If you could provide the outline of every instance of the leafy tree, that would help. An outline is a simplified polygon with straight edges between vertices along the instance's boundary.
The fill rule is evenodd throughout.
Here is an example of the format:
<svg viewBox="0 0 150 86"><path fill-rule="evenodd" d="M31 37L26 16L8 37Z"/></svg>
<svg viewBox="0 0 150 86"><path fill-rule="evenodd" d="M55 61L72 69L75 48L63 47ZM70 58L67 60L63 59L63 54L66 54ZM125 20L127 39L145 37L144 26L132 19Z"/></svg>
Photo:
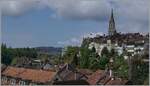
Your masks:
<svg viewBox="0 0 150 86"><path fill-rule="evenodd" d="M13 58L11 62L11 65L16 65L17 63L17 59L19 58Z"/></svg>
<svg viewBox="0 0 150 86"><path fill-rule="evenodd" d="M107 48L108 47L104 47L101 52L101 55L104 56L105 54L105 56L109 57L109 52Z"/></svg>
<svg viewBox="0 0 150 86"><path fill-rule="evenodd" d="M92 48L91 52L96 53L96 51L95 47L92 47Z"/></svg>
<svg viewBox="0 0 150 86"><path fill-rule="evenodd" d="M120 77L121 78L128 79L128 65L126 61L124 60L123 56L118 56L114 57L113 69L116 74L116 76Z"/></svg>
<svg viewBox="0 0 150 86"><path fill-rule="evenodd" d="M109 58L108 58L104 55L100 57L99 56L96 52L96 49L94 48L93 47L90 51L87 47L83 47L82 49L81 47L80 53L81 51L80 63L80 67L83 68L88 68L93 70L100 69L105 69L105 67L108 63L109 62Z"/></svg>
<svg viewBox="0 0 150 86"><path fill-rule="evenodd" d="M132 68L132 78L133 84L137 85L141 85L145 83L143 82L148 79L147 78L149 75L149 63L143 62L141 58L141 60L137 59L133 59L133 60L132 64L133 62Z"/></svg>
<svg viewBox="0 0 150 86"><path fill-rule="evenodd" d="M119 54L115 51L116 50L112 48L110 52L109 51L110 55L110 56L114 57L118 55Z"/></svg>
<svg viewBox="0 0 150 86"><path fill-rule="evenodd" d="M54 64L60 64L60 58L57 54L55 57L54 55Z"/></svg>
<svg viewBox="0 0 150 86"><path fill-rule="evenodd" d="M63 57L65 61L65 62L69 63L73 62L74 58L76 61L76 57L74 57L78 54L79 50L79 47L68 46L66 51L64 55L63 56Z"/></svg>
<svg viewBox="0 0 150 86"><path fill-rule="evenodd" d="M100 69L104 70L106 67L109 61L109 57L108 59L106 56L102 56L94 59L89 60L91 61L90 69L91 69L95 70Z"/></svg>
<svg viewBox="0 0 150 86"><path fill-rule="evenodd" d="M13 58L14 57L12 53L14 53L12 51L7 48L6 44L2 44L1 46L2 58L1 59L3 64L9 65L11 62Z"/></svg>
<svg viewBox="0 0 150 86"><path fill-rule="evenodd" d="M89 68L92 69L97 69L97 65L99 58L99 56L96 52L95 48L92 48L92 49L89 54L90 56L89 61L90 63Z"/></svg>
<svg viewBox="0 0 150 86"><path fill-rule="evenodd" d="M104 70L106 66L109 62L109 58L104 55L105 56L100 57L99 64L98 64L100 69L103 69Z"/></svg>
<svg viewBox="0 0 150 86"><path fill-rule="evenodd" d="M80 52L81 56L80 57L80 67L83 68L88 68L90 64L90 54L89 56L90 52L91 51L87 48L89 47L81 47Z"/></svg>
<svg viewBox="0 0 150 86"><path fill-rule="evenodd" d="M83 40L81 45L82 49L84 47L88 47L92 40L91 38L83 38Z"/></svg>
<svg viewBox="0 0 150 86"><path fill-rule="evenodd" d="M13 62L13 58L14 59L21 57L34 58L38 57L37 56L37 52L36 49L32 48L10 48L12 47L7 48L6 44L2 44L1 47L2 58L1 59L3 64L10 65L12 62L14 65L15 61L15 59Z"/></svg>
<svg viewBox="0 0 150 86"><path fill-rule="evenodd" d="M79 57L78 59L77 54L75 54L71 63L72 65L76 67L76 65L77 67L79 62L78 61Z"/></svg>

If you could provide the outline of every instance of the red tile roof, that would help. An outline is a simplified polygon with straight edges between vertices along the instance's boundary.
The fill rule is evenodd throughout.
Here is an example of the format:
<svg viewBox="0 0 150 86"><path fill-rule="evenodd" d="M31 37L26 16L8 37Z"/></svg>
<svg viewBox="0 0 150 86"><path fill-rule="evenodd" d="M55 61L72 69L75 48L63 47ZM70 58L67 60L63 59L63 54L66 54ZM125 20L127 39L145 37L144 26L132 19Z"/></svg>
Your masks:
<svg viewBox="0 0 150 86"><path fill-rule="evenodd" d="M103 76L104 70L98 70L90 76L88 78L87 82L89 82L89 84L94 85L96 85L100 78Z"/></svg>
<svg viewBox="0 0 150 86"><path fill-rule="evenodd" d="M33 82L45 83L51 81L54 76L55 76L56 72L50 71L39 70L31 69L22 68L10 67L10 66L6 68L5 71L2 72L2 75L8 76L16 78L20 78L24 80L31 80Z"/></svg>
<svg viewBox="0 0 150 86"><path fill-rule="evenodd" d="M78 73L79 72L85 75L91 75L93 72L91 70L87 69L78 69Z"/></svg>
<svg viewBox="0 0 150 86"><path fill-rule="evenodd" d="M64 67L57 72L59 73L57 73L59 76L63 81L72 80L78 80L84 77L84 75L76 70L74 67L71 66L73 65L67 64L65 65L64 66Z"/></svg>
<svg viewBox="0 0 150 86"><path fill-rule="evenodd" d="M107 75L99 81L99 84L103 84L104 85L105 84L110 80L112 79Z"/></svg>
<svg viewBox="0 0 150 86"><path fill-rule="evenodd" d="M111 78L108 73L103 70L98 70L90 76L88 78L87 82L91 85L99 85L97 84L104 85L125 85L126 84L128 80L123 80L119 78L115 78L114 80L111 80Z"/></svg>
<svg viewBox="0 0 150 86"><path fill-rule="evenodd" d="M107 85L125 85L127 82L127 80L122 80L118 78L116 78L116 79L108 81L106 84Z"/></svg>

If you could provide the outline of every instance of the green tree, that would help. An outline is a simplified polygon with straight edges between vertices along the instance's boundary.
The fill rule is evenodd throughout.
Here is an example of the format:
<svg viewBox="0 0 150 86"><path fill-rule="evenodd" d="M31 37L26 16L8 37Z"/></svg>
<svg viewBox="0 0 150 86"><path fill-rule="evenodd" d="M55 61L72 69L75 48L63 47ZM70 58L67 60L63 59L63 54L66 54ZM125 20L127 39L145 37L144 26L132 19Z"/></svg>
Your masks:
<svg viewBox="0 0 150 86"><path fill-rule="evenodd" d="M70 63L75 62L73 61L77 59L76 56L77 55L79 51L79 47L68 46L66 51L64 55L63 56L63 57L65 61L65 62Z"/></svg>
<svg viewBox="0 0 150 86"><path fill-rule="evenodd" d="M103 69L104 70L106 66L109 62L109 58L104 55L105 56L101 56L99 61L99 65L98 63L100 69Z"/></svg>
<svg viewBox="0 0 150 86"><path fill-rule="evenodd" d="M1 60L3 64L10 65L12 62L13 64L17 61L14 60L12 60L20 57L35 58L37 57L37 53L36 49L32 48L10 48L12 47L7 48L6 44L2 44L1 47L1 51L2 55L0 56L2 56Z"/></svg>
<svg viewBox="0 0 150 86"><path fill-rule="evenodd" d="M109 52L107 48L108 47L104 47L101 52L101 55L104 56L104 55L108 57L111 57L109 56Z"/></svg>
<svg viewBox="0 0 150 86"><path fill-rule="evenodd" d="M125 58L122 56L117 56L115 57L114 58L113 69L116 74L116 76L120 77L121 78L128 79L128 67L129 69L127 61L123 59Z"/></svg>
<svg viewBox="0 0 150 86"><path fill-rule="evenodd" d="M91 39L89 38L83 38L83 40L81 45L82 49L84 47L88 47L91 42Z"/></svg>
<svg viewBox="0 0 150 86"><path fill-rule="evenodd" d="M17 59L19 59L15 57L15 58L12 59L11 64L12 65L16 65L17 63Z"/></svg>
<svg viewBox="0 0 150 86"><path fill-rule="evenodd" d="M96 52L96 49L93 47L90 51L87 47L83 47L82 49L81 47L80 53L81 51L80 64L81 68L88 68L94 70L101 69L105 69L105 68L109 61L109 58L108 58L104 55L100 57Z"/></svg>
<svg viewBox="0 0 150 86"><path fill-rule="evenodd" d="M133 84L137 85L141 85L145 83L143 82L148 79L147 78L149 75L149 63L143 62L142 59L133 59L132 64L133 64L132 67L132 78Z"/></svg>
<svg viewBox="0 0 150 86"><path fill-rule="evenodd" d="M75 54L71 63L72 65L76 67L77 65L78 67L79 60L77 59L79 59L77 55L78 54Z"/></svg>
<svg viewBox="0 0 150 86"><path fill-rule="evenodd" d="M110 56L114 57L118 55L118 54L115 50L113 47L109 53Z"/></svg>
<svg viewBox="0 0 150 86"><path fill-rule="evenodd" d="M9 49L7 48L6 44L2 44L1 47L2 59L1 57L2 63L7 65L11 64L11 62L14 56L13 57L13 52Z"/></svg>
<svg viewBox="0 0 150 86"><path fill-rule="evenodd" d="M94 59L89 60L91 61L90 69L91 69L95 70L100 69L104 70L105 69L107 64L108 64L109 60L110 59L105 56L102 56Z"/></svg>
<svg viewBox="0 0 150 86"><path fill-rule="evenodd" d="M96 52L95 48L92 48L92 50L90 50L89 57L89 64L90 62L89 68L92 69L97 69L97 65L99 58L99 56Z"/></svg>
<svg viewBox="0 0 150 86"><path fill-rule="evenodd" d="M83 68L88 68L90 64L90 50L86 47L81 47L80 52L80 67Z"/></svg>

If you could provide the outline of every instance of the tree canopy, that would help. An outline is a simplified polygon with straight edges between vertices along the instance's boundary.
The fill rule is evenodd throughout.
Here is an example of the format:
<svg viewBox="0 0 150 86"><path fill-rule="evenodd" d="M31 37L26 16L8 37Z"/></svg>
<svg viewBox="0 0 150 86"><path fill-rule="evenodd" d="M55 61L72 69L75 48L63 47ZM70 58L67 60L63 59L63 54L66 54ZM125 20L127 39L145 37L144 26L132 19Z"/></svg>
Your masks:
<svg viewBox="0 0 150 86"><path fill-rule="evenodd" d="M7 44L2 44L1 47L2 58L0 59L2 59L2 63L8 65L10 65L12 61L14 64L15 60L14 61L13 60L15 58L23 57L32 58L36 58L37 57L37 53L35 49L33 48L27 48L29 47L25 48L13 48L9 47L9 48L5 45Z"/></svg>

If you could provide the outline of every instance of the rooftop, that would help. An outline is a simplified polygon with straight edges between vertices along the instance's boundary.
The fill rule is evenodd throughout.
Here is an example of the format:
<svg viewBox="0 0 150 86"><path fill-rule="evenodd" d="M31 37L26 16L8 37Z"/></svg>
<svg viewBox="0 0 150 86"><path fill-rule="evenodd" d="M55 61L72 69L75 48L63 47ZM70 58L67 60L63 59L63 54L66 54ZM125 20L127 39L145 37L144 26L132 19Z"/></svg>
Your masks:
<svg viewBox="0 0 150 86"><path fill-rule="evenodd" d="M108 81L106 84L107 85L124 85L129 81L125 80L122 80L118 78L116 78L116 79Z"/></svg>
<svg viewBox="0 0 150 86"><path fill-rule="evenodd" d="M52 71L38 70L34 69L20 68L8 66L2 73L2 75L3 75L16 78L21 78L23 80L29 80L33 82L40 83L46 83L52 80L52 79L55 75L57 73Z"/></svg>
<svg viewBox="0 0 150 86"><path fill-rule="evenodd" d="M90 76L89 75L87 82L88 80L89 84L94 85L96 85L100 78L102 77L104 70L97 70L97 71Z"/></svg>

